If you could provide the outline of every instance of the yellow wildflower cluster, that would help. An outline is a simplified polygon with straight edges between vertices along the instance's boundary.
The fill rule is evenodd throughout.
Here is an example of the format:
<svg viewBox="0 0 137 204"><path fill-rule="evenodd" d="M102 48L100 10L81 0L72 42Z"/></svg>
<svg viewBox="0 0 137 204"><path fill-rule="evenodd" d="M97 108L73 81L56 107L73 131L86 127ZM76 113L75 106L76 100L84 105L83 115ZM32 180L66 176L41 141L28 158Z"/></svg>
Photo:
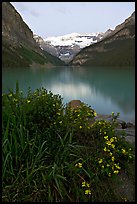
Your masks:
<svg viewBox="0 0 137 204"><path fill-rule="evenodd" d="M109 164L108 162L106 165L106 161L102 158L98 158L98 162L101 166L102 169L109 168L110 171L113 171L114 174L118 174L120 169L122 168L119 166L119 162L118 164L114 163L115 159L114 155L113 157L112 154L110 151L111 155L109 156L112 156L111 159L111 163ZM111 172L108 172L108 173L109 178L112 174Z"/></svg>
<svg viewBox="0 0 137 204"><path fill-rule="evenodd" d="M85 189L85 194L88 195L89 194L90 195L91 194L91 190L89 189L90 188L90 184L84 181L83 183L82 181L82 187L88 188L88 189Z"/></svg>
<svg viewBox="0 0 137 204"><path fill-rule="evenodd" d="M113 148L114 149L115 148L115 144L113 144L113 142L117 142L117 137L114 137L110 138L110 139L109 141L108 136L104 136L104 139L107 141L105 143L109 146ZM105 151L105 150L104 149L104 151Z"/></svg>

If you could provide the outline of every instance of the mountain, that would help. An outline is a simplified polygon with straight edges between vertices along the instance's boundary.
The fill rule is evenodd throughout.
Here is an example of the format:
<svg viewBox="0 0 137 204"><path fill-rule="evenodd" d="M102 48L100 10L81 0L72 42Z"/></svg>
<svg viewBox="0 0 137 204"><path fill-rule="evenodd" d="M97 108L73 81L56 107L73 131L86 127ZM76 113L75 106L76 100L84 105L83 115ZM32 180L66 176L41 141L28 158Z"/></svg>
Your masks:
<svg viewBox="0 0 137 204"><path fill-rule="evenodd" d="M15 9L10 2L2 2L2 67L29 67L34 64L37 65L60 65L64 64L62 61L46 52L41 50L41 49L35 41L33 37L33 33L28 26L23 20L21 16Z"/></svg>
<svg viewBox="0 0 137 204"><path fill-rule="evenodd" d="M73 33L61 36L53 37L47 37L46 39L42 39L40 36L36 35L33 36L37 43L40 45L41 49L42 49L59 58L63 61L67 63L72 60L77 53L83 48L97 42L103 37L103 33L101 33L97 32L99 33L81 34L77 33Z"/></svg>
<svg viewBox="0 0 137 204"><path fill-rule="evenodd" d="M121 24L115 27L116 28L112 31L113 30L108 30L108 32L102 38L99 42L93 44L88 47L82 49L74 58L69 64L70 65L77 66L81 65L82 66L94 65L101 66L126 66L124 65L131 66L129 65L134 66L135 64L135 12L132 12L134 13Z"/></svg>

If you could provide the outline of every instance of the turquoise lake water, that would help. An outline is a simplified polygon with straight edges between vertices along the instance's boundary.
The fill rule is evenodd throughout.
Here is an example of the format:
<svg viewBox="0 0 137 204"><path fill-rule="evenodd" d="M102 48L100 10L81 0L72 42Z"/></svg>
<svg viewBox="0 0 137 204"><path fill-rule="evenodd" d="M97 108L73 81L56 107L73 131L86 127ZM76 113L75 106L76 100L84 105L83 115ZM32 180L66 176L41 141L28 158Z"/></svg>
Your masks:
<svg viewBox="0 0 137 204"><path fill-rule="evenodd" d="M51 91L55 94L60 94L63 99L63 103L66 103L74 99L78 99L84 102L92 107L97 113L102 114L108 114L120 112L120 119L127 121L135 121L135 69L132 67L73 67L66 66L62 67L42 68L17 68L11 69L7 68L2 70L2 92L7 93L9 89L15 90L15 86L17 79L19 82L19 87L25 95L27 93L28 87L31 87L31 91L41 87L45 87L49 91Z"/></svg>

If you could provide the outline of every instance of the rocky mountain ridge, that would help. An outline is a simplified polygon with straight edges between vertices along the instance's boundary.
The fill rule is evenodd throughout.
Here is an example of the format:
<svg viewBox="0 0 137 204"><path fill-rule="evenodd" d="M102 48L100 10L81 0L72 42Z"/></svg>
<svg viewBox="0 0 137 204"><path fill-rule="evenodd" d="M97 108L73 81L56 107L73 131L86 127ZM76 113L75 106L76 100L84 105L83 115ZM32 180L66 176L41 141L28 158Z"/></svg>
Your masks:
<svg viewBox="0 0 137 204"><path fill-rule="evenodd" d="M90 46L83 49L78 53L70 63L69 65L77 66L82 65L82 66L95 65L103 66L112 65L118 65L122 66L127 65L127 66L132 65L134 66L135 62L135 12L132 12L134 13L121 24L117 26L116 27L113 31L110 31L110 33L95 44L90 45Z"/></svg>
<svg viewBox="0 0 137 204"><path fill-rule="evenodd" d="M33 33L26 23L23 20L21 16L10 2L2 2L2 66L5 67L15 67L13 66L23 67L21 66L27 67L31 66L33 63L38 64L43 64L41 65L48 64L56 64L56 61L58 64L62 64L61 60L58 59L41 50L39 46L35 41L33 37Z"/></svg>

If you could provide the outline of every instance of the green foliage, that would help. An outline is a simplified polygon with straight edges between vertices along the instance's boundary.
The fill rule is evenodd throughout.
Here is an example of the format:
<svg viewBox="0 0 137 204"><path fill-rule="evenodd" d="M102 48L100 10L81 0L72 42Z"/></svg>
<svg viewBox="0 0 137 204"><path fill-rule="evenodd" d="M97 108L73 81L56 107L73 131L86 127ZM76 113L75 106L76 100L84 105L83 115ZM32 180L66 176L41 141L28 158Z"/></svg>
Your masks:
<svg viewBox="0 0 137 204"><path fill-rule="evenodd" d="M83 103L82 102L81 106L76 108L72 108L72 107L68 105L65 110L65 119L68 125L67 129L68 128L70 128L76 133L82 132L84 131L88 131L86 130L90 129L89 121L94 121L94 116L95 118L96 114L95 110L94 110L89 106Z"/></svg>
<svg viewBox="0 0 137 204"><path fill-rule="evenodd" d="M31 49L25 46L26 45L17 46L13 47L15 46L11 45L3 38L2 45L2 65L4 68L7 67L28 67L34 62L43 65L46 63L50 63L54 65L64 65L65 63L56 57L53 56L48 53L43 51L43 55L33 50L33 48Z"/></svg>
<svg viewBox="0 0 137 204"><path fill-rule="evenodd" d="M108 42L107 41L110 38L107 38L105 43L105 40L101 41L92 45L87 48L82 49L80 53L76 54L81 56L82 59L85 54L87 59L83 64L80 65L83 66L92 66L90 65L99 66L134 66L135 64L135 38L124 39L118 39ZM75 58L68 64L72 65L74 61L74 65L75 63ZM131 32L133 32L132 29Z"/></svg>
<svg viewBox="0 0 137 204"><path fill-rule="evenodd" d="M133 39L128 39L124 40L125 39L121 40L116 40L113 42L109 43L105 45L104 44L104 48L107 51L99 53L95 51L94 53L93 51L93 59L86 62L85 65L101 65L108 66L106 65L113 66L118 66L116 65L123 66L134 66L135 64L135 40ZM124 51L127 50L127 52Z"/></svg>
<svg viewBox="0 0 137 204"><path fill-rule="evenodd" d="M89 106L83 103L79 108L73 109L63 104L62 99L60 95L55 95L44 88L40 88L32 92L28 87L28 93L25 98L19 88L18 82L16 85L16 93L12 92L2 95L2 186L2 200L8 202L43 202L83 202L90 201L94 202L101 201L122 201L122 198L116 197L110 181L116 178L122 172L128 172L128 164L134 160L133 149L123 138L116 135L114 127L116 120L112 124L104 120L99 121L95 121L96 112Z"/></svg>
<svg viewBox="0 0 137 204"><path fill-rule="evenodd" d="M36 62L40 64L43 64L49 61L41 55L35 51L25 47L21 46L20 48L17 48L17 52L21 55L24 60L25 58L25 60L28 64L32 64L32 62Z"/></svg>

